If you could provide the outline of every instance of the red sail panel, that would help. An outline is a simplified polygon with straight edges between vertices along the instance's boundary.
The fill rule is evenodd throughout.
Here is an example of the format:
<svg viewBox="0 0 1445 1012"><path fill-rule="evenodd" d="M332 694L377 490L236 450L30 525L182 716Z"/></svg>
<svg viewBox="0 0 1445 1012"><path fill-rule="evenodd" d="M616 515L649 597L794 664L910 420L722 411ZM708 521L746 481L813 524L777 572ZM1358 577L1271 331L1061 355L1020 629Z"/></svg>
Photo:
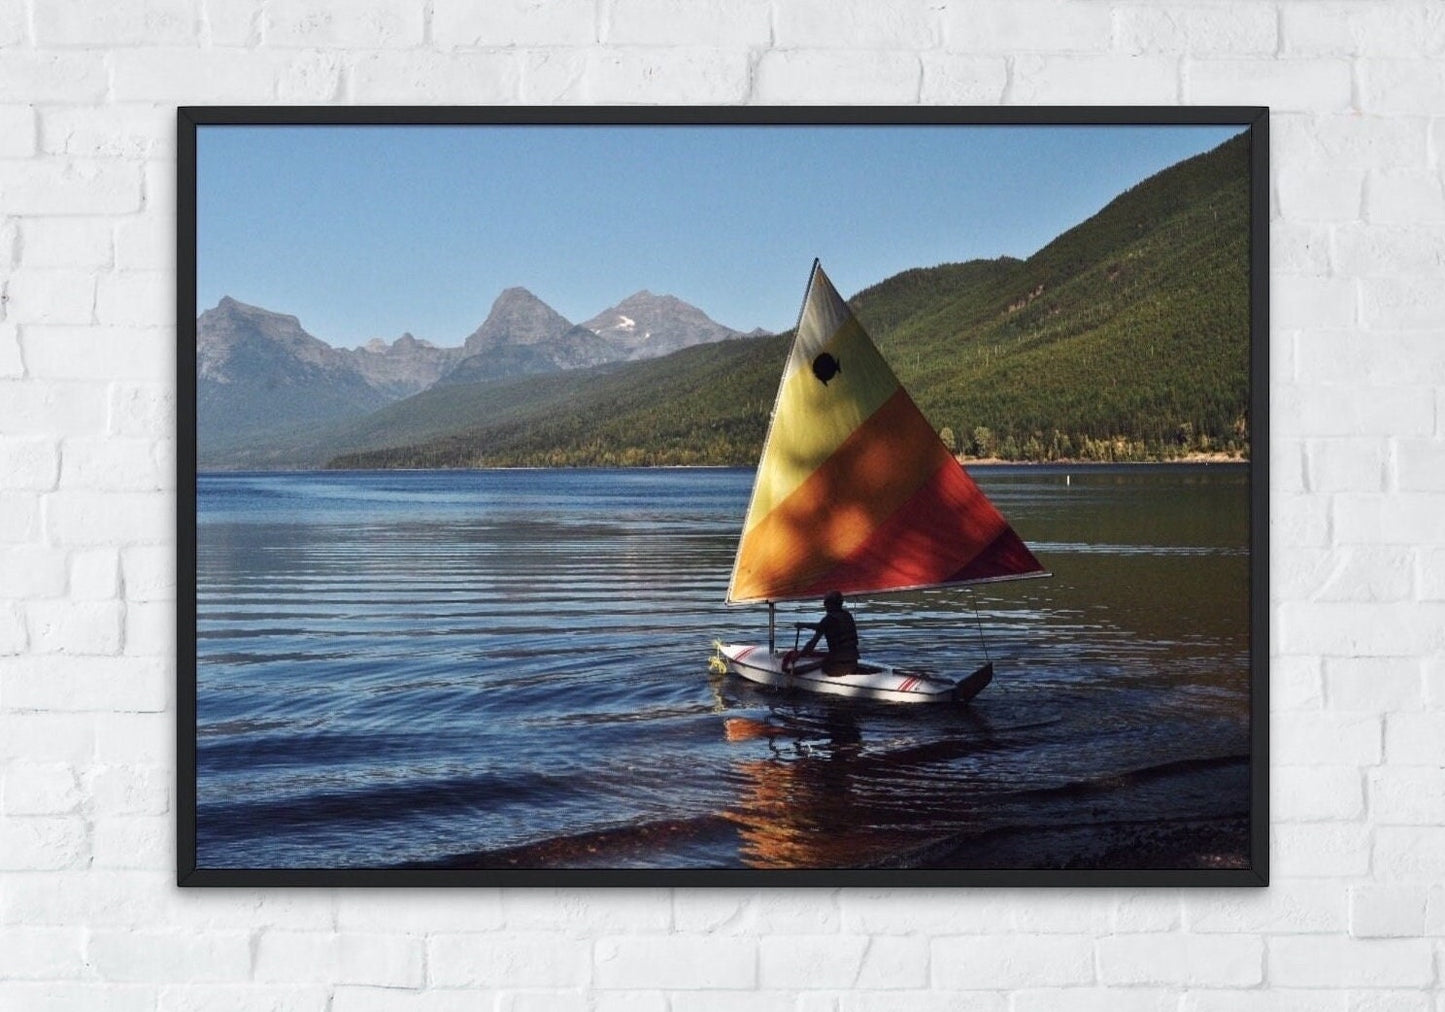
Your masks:
<svg viewBox="0 0 1445 1012"><path fill-rule="evenodd" d="M847 592L931 586L1044 572L1043 568L964 470L951 456L919 490L847 558L800 590L802 596L820 596L833 588Z"/></svg>

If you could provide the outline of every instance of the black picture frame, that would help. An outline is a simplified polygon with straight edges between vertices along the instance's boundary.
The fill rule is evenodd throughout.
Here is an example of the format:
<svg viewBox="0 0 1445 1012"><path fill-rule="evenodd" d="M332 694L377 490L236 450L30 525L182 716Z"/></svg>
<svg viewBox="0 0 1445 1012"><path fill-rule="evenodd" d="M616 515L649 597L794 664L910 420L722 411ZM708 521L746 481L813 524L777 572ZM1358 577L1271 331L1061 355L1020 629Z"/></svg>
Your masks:
<svg viewBox="0 0 1445 1012"><path fill-rule="evenodd" d="M479 886L620 887L1003 887L1260 887L1269 883L1269 541L1269 114L1259 107L334 107L181 107L177 116L177 536L176 831L177 884L189 887ZM197 311L197 130L204 127L393 125L505 127L562 125L611 126L807 125L890 126L1069 126L1073 125L1233 125L1247 131L1249 158L1250 461L1249 466L1249 864L1248 868L1139 869L663 869L206 868L197 863Z"/></svg>

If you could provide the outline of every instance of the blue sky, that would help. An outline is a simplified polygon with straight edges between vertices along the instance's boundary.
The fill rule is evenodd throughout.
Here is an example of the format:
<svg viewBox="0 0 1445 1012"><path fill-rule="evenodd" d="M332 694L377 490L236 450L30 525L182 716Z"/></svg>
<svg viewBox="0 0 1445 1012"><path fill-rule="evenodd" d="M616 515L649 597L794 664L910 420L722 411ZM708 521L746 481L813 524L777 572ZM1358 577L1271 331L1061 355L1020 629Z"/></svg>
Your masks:
<svg viewBox="0 0 1445 1012"><path fill-rule="evenodd" d="M408 332L441 345L458 345L481 323L496 296L507 286L524 286L573 322L581 322L638 290L677 295L731 328L783 330L793 326L814 256L846 296L909 267L1003 255L1026 257L1130 187L1171 164L1214 147L1243 128L1199 127L326 127L205 126L198 129L198 308L213 307L223 295L299 317L307 331L335 345L351 346Z"/></svg>

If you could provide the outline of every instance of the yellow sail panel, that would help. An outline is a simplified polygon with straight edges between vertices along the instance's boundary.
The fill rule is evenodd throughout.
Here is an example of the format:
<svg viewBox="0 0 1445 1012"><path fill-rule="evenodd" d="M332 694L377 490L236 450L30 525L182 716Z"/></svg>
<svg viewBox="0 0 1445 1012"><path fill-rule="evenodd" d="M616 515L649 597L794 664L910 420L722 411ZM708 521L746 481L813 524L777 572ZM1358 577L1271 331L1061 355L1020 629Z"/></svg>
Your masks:
<svg viewBox="0 0 1445 1012"><path fill-rule="evenodd" d="M815 267L794 342L782 378L744 529L750 529L789 496L900 388L898 381L820 267Z"/></svg>
<svg viewBox="0 0 1445 1012"><path fill-rule="evenodd" d="M1040 564L946 448L816 263L796 336L779 391L726 597L732 602L788 599L818 595L832 588L852 593L1001 579L1043 572Z"/></svg>

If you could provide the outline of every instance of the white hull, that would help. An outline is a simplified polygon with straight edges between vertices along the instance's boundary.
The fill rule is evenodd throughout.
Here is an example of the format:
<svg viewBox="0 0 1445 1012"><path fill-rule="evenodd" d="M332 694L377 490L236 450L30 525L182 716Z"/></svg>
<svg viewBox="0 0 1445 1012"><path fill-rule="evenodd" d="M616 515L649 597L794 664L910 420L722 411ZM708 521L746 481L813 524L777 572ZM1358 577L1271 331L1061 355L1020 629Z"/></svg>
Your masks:
<svg viewBox="0 0 1445 1012"><path fill-rule="evenodd" d="M858 672L831 677L822 672L820 658L806 657L784 670L784 654L770 652L766 646L729 644L718 648L729 672L752 682L782 688L808 691L853 698L908 703L966 703L992 679L992 664L986 665L966 678L957 681L922 671L860 662Z"/></svg>

